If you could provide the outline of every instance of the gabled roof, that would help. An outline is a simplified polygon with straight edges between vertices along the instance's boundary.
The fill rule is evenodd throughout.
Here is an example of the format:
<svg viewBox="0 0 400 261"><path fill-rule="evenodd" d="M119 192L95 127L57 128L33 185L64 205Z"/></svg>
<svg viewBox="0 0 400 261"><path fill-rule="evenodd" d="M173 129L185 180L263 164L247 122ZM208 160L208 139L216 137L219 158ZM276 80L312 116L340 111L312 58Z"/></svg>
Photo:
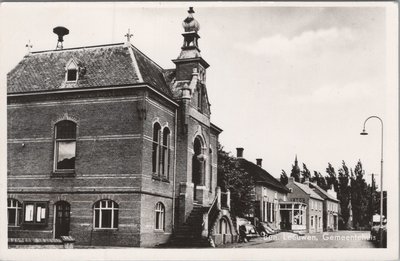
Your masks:
<svg viewBox="0 0 400 261"><path fill-rule="evenodd" d="M311 189L308 185L304 184L294 181L294 184L297 186L306 193L310 195L310 197L321 200L325 200L319 196L316 192Z"/></svg>
<svg viewBox="0 0 400 261"><path fill-rule="evenodd" d="M18 64L15 68L8 73L7 78L7 93L18 93L42 91L73 88L106 87L136 84L148 84L168 97L172 97L171 92L164 79L162 68L138 50L137 48L130 44L116 44L84 47L36 52L26 55ZM72 59L78 62L79 72L78 81L73 83L65 83L66 65Z"/></svg>
<svg viewBox="0 0 400 261"><path fill-rule="evenodd" d="M265 170L257 165L243 158L237 158L236 160L239 166L240 167L249 173L254 179L256 183L262 184L266 186L271 187L281 192L288 193L289 193L289 189L285 186L282 184L269 173Z"/></svg>
<svg viewBox="0 0 400 261"><path fill-rule="evenodd" d="M337 199L331 195L326 191L317 185L318 184L312 183L310 181L309 185L313 188L315 192L319 194L322 198L326 199L330 199L330 200L338 202L338 199Z"/></svg>

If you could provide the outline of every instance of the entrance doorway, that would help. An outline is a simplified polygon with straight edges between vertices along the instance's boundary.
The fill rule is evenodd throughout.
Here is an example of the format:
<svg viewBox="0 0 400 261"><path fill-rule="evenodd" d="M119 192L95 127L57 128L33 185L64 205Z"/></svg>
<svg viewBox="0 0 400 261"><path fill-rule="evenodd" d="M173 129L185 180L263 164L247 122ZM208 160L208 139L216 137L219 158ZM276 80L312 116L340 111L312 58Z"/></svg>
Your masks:
<svg viewBox="0 0 400 261"><path fill-rule="evenodd" d="M197 187L201 185L201 179L202 173L201 163L202 163L199 159L199 157L202 153L202 145L200 140L197 136L194 141L194 153L192 163L192 181L194 185L194 193L193 191L194 200L198 200L197 199L196 195Z"/></svg>
<svg viewBox="0 0 400 261"><path fill-rule="evenodd" d="M67 236L69 235L70 227L70 205L68 202L64 201L60 201L55 204L55 238L59 238L62 236Z"/></svg>
<svg viewBox="0 0 400 261"><path fill-rule="evenodd" d="M281 210L280 213L281 219L280 226L281 230L288 230L290 231L292 229L291 225L291 212L287 210Z"/></svg>

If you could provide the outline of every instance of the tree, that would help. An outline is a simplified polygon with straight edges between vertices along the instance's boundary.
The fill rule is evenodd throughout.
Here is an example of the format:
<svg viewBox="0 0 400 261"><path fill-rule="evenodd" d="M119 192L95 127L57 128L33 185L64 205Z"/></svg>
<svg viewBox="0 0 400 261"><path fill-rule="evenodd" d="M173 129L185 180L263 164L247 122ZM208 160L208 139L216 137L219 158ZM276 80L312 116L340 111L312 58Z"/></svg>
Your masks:
<svg viewBox="0 0 400 261"><path fill-rule="evenodd" d="M301 171L302 177L302 181L305 181L307 177L309 180L311 177L311 173L308 169L305 163L303 163L303 170Z"/></svg>
<svg viewBox="0 0 400 261"><path fill-rule="evenodd" d="M293 177L296 182L300 182L300 174L301 174L299 166L298 165L297 156L296 154L295 163L296 164L292 165L291 175L289 176Z"/></svg>
<svg viewBox="0 0 400 261"><path fill-rule="evenodd" d="M310 180L312 182L316 182L318 186L325 190L327 190L330 188L327 185L325 178L320 172L314 171L314 173Z"/></svg>
<svg viewBox="0 0 400 261"><path fill-rule="evenodd" d="M282 172L280 176L280 181L283 185L287 185L288 183L288 177L285 171L285 170L282 169Z"/></svg>
<svg viewBox="0 0 400 261"><path fill-rule="evenodd" d="M217 182L223 191L230 190L231 194L231 209L232 215L236 216L243 217L247 214L251 213L253 209L254 181L250 174L245 171L238 166L237 160L228 153L224 151L222 146L218 143L218 178Z"/></svg>
<svg viewBox="0 0 400 261"><path fill-rule="evenodd" d="M338 192L338 182L337 175L334 168L332 167L331 163L328 163L328 168L326 168L326 171L328 175L326 178L327 187L330 188L332 184L333 185L336 192Z"/></svg>
<svg viewBox="0 0 400 261"><path fill-rule="evenodd" d="M348 229L352 227L352 224L350 218L350 212L352 208L351 201L351 189L349 185L349 178L350 180L349 170L344 161L342 161L342 166L339 170L337 182L337 197L340 203L341 215L340 213L339 228L342 229Z"/></svg>
<svg viewBox="0 0 400 261"><path fill-rule="evenodd" d="M364 172L361 161L359 160L354 168L354 172L351 171L352 175L351 180L351 203L353 207L353 223L356 228L368 226L369 222L372 218L370 211L368 206L370 202L371 194L366 182L364 178Z"/></svg>

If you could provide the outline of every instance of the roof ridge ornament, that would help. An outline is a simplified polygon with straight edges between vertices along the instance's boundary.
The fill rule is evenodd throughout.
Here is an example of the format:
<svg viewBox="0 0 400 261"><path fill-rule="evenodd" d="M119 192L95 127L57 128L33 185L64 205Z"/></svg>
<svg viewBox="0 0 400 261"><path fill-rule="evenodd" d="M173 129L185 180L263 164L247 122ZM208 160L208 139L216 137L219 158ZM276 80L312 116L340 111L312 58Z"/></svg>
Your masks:
<svg viewBox="0 0 400 261"><path fill-rule="evenodd" d="M198 21L194 18L192 14L195 13L193 7L189 7L188 13L190 14L184 20L182 24L183 28L184 28L185 32L198 32L200 29L200 25Z"/></svg>
<svg viewBox="0 0 400 261"><path fill-rule="evenodd" d="M27 49L27 54L30 54L31 52L31 48L32 50L33 45L32 45L30 40L28 40L28 42L25 46Z"/></svg>
<svg viewBox="0 0 400 261"><path fill-rule="evenodd" d="M123 35L127 38L127 43L130 43L130 40L133 36L134 35L130 33L130 28L128 28L128 30L127 34Z"/></svg>

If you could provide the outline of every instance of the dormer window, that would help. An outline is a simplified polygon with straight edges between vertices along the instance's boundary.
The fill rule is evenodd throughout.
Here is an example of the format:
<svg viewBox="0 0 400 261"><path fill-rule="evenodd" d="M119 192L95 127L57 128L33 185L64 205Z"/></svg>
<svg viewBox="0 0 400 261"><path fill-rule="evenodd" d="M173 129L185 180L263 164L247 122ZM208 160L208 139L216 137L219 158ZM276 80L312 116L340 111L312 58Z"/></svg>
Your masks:
<svg viewBox="0 0 400 261"><path fill-rule="evenodd" d="M67 81L76 81L77 79L77 70L75 69L69 69L67 72Z"/></svg>
<svg viewBox="0 0 400 261"><path fill-rule="evenodd" d="M66 82L76 82L78 79L78 66L76 62L72 59L67 63L66 70Z"/></svg>

